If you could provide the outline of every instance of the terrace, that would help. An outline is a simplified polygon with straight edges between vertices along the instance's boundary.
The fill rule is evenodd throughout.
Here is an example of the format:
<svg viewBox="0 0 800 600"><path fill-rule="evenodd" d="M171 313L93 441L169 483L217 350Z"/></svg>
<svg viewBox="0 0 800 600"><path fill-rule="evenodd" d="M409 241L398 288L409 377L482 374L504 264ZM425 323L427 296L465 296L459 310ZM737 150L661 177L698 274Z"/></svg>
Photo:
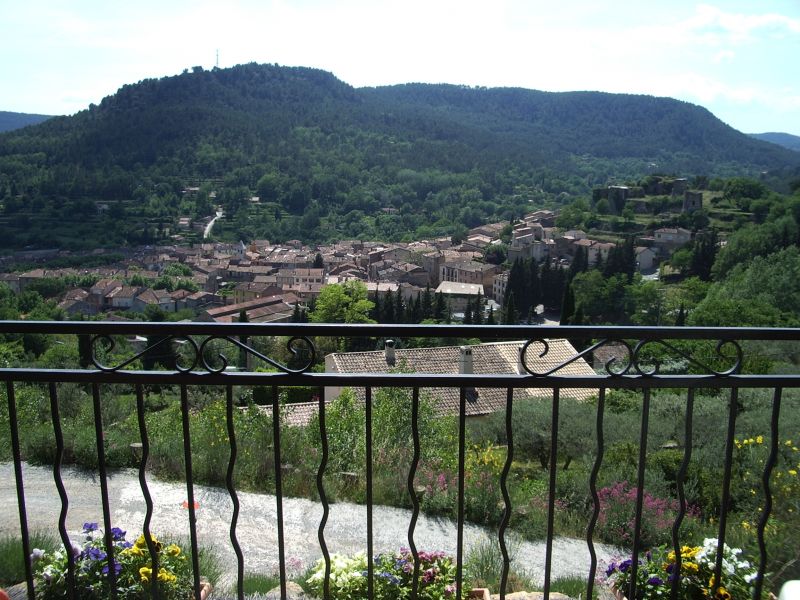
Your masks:
<svg viewBox="0 0 800 600"><path fill-rule="evenodd" d="M674 506L668 544L680 558L688 520L696 517L689 498L695 448L707 442L694 426L700 410L715 404L724 415L723 436L716 441L715 512L702 514L702 527L713 529L717 544L714 570L716 582L724 581L723 546L741 527L741 506L734 506L735 488L742 486L741 447L748 426L745 396L755 389L767 394L769 419L759 438L758 473L750 473L759 484L752 490L760 505L750 527L755 539L752 560L759 573L752 583L752 597L761 598L776 568L792 567L769 562L782 538L772 535L776 514L796 528L797 513L776 490L787 481L777 481L784 437L798 436L798 430L786 430L782 403L793 401L800 379L783 359L780 373L770 361L791 356L800 340L800 330L687 328L268 324L55 322L0 322L0 332L6 336L39 335L77 340L85 368L2 368L8 415L8 445L13 460L14 480L2 484L15 488L20 522L12 526L22 541L28 598L35 597L25 473L29 469L20 409L24 389L40 389L49 410L54 484L58 492L58 534L67 549L76 524L70 520L70 497L64 484L65 436L61 411L68 389L82 389L93 420L97 486L106 533L116 524L109 494L109 431L115 424L104 421L104 404L125 393L134 407L141 453L134 460L146 509L142 531L155 560L150 524L157 512L150 495L151 422L149 400L152 390L173 390L179 401L180 427L171 432L180 451L186 492L186 513L195 597L201 598L196 490L198 430L191 427L198 410L190 401L192 390L206 391L219 397L223 436L224 485L232 507L225 544L236 554L233 595L244 598L243 583L249 550L240 543L237 528L242 490L236 487L246 432L237 429L241 389L262 397L261 409L270 417L271 445L260 450L268 455L270 487L274 492L278 575L283 599L292 566L288 565L283 506L296 489L285 491L289 478L295 477L285 457L288 436L297 443L283 414L282 392L297 387L313 390L315 417L309 421L318 433L318 445L305 451L317 461L310 495L319 500L322 509L314 542L325 565L322 596L329 597L331 561L326 527L331 508L329 489L338 478L355 478L363 486L366 522L363 549L368 557L376 555L376 519L377 439L373 411L379 390L408 390L407 400L393 400L410 423L409 462L401 467L410 513L407 532L394 546L409 546L414 566L411 598L417 598L422 576L415 535L426 492L418 477L426 443L421 410L428 390L456 390L453 511L455 527L455 598L464 596L465 534L471 489L468 432L468 401L483 390L502 390L506 398L501 414L503 445L493 449L503 460L495 482L503 499L487 522L494 525L501 556L498 594L504 599L513 561L507 540L512 528L534 515L515 508L510 490L516 456L529 441L514 434L525 429L517 413L521 389L545 402L549 418L543 462L544 500L540 515L546 531L542 589L546 600L550 595L560 502L557 491L567 473L560 442L577 423L565 422L559 412L566 408L564 390L592 390L593 400L584 403L591 416L592 459L586 462L584 535L587 554L584 597L593 598L604 570L596 551L597 530L603 518L599 479L602 470L620 460L619 448L605 445L606 423L618 409L614 394L636 399L637 431L633 432L630 536L617 542L631 560L628 598L637 598L637 572L650 540L646 537L648 468L652 470L654 418L659 415L658 394L669 393L681 397L670 417L681 436L659 447L677 454L672 483ZM315 371L320 347L374 349L387 339L424 346L475 338L488 343L524 339L517 372L490 374L393 371L352 373ZM364 472L332 473L328 466L333 450L329 446L330 390L358 387L363 405ZM617 355L594 374L577 374L570 366L614 345ZM579 351L545 363L551 340L569 339ZM373 598L377 575L373 561L367 561L367 596ZM69 558L68 594L81 597L74 585L74 558ZM132 336L146 336L149 348L124 344ZM677 599L681 579L676 577L670 593ZM113 557L113 542L106 534L107 553ZM247 368L235 370L229 367L236 362ZM264 352L276 348L279 339L281 353ZM713 596L721 585L711 582Z"/></svg>

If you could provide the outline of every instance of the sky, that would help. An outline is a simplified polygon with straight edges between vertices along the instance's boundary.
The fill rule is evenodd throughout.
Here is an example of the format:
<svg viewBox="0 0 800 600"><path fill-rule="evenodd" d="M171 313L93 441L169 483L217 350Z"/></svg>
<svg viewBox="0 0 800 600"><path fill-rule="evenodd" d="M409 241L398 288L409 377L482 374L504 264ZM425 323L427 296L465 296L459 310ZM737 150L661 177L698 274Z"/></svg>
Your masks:
<svg viewBox="0 0 800 600"><path fill-rule="evenodd" d="M117 0L0 0L0 110L45 114L72 114L112 94L124 84L176 74L194 66L221 68L251 62L322 68L355 87L415 82L446 83L492 87L508 86L551 91L591 90L669 96L704 106L729 125L748 133L779 131L800 135L800 0L717 0L705 3L682 0L343 0L332 2L317 0L139 0L130 3Z"/></svg>

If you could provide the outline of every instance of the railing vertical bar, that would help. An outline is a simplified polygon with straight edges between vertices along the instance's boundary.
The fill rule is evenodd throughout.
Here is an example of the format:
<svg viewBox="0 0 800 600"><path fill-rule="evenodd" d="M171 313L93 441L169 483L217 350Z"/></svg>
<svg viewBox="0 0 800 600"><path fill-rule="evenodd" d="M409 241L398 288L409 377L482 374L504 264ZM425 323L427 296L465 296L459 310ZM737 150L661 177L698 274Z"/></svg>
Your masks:
<svg viewBox="0 0 800 600"><path fill-rule="evenodd" d="M557 387L553 389L551 420L551 433L548 500L547 531L543 599L548 600L550 591L552 563L552 543L554 532L554 516L555 510L557 458L560 391Z"/></svg>
<svg viewBox="0 0 800 600"><path fill-rule="evenodd" d="M142 452L138 472L139 481L145 503L146 509L143 525L143 534L151 559L153 572L158 574L159 568L158 552L153 541L150 526L152 519L154 505L152 499L146 479L146 469L150 448L145 416L143 388L141 384L137 384L135 388L139 433L142 446ZM151 595L156 600L160 597L160 587L156 578L156 585L151 585Z"/></svg>
<svg viewBox="0 0 800 600"><path fill-rule="evenodd" d="M498 532L498 540L503 560L500 587L500 600L505 600L510 566L510 560L505 538L505 533L510 521L512 508L507 482L513 460L514 450L512 421L513 417L513 388L508 388L506 398L505 427L507 446L507 455L500 479L500 485L504 503L504 511Z"/></svg>
<svg viewBox="0 0 800 600"><path fill-rule="evenodd" d="M764 509L759 519L757 530L757 538L759 549L759 563L753 598L758 600L762 597L763 581L767 563L767 551L764 536L766 527L771 513L773 502L770 481L773 469L777 460L779 441L779 419L781 406L782 388L775 388L773 398L770 433L771 440L769 452L762 477L762 484L764 489L765 501Z"/></svg>
<svg viewBox="0 0 800 600"><path fill-rule="evenodd" d="M460 388L459 412L458 473L457 543L456 582L456 600L462 600L463 572L463 554L465 507L464 501L465 491L465 472L466 398L466 388Z"/></svg>
<svg viewBox="0 0 800 600"><path fill-rule="evenodd" d="M643 508L644 489L648 432L649 428L649 420L651 393L649 388L645 388L643 392L643 398L638 461L637 486L634 525L634 535L629 598L636 598L636 587L641 537L641 527Z"/></svg>
<svg viewBox="0 0 800 600"><path fill-rule="evenodd" d="M414 387L412 393L412 406L411 423L413 443L413 454L407 482L407 487L413 509L408 531L408 541L414 564L414 568L412 580L411 600L417 600L419 587L420 565L419 556L414 539L414 535L420 509L420 504L415 489L414 482L420 458L419 415L419 388Z"/></svg>
<svg viewBox="0 0 800 600"><path fill-rule="evenodd" d="M277 386L272 386L272 418L275 472L277 526L278 544L280 588L281 600L287 600L286 584L285 540L284 533L282 472L280 425L280 408L279 391Z"/></svg>
<svg viewBox="0 0 800 600"><path fill-rule="evenodd" d="M200 600L200 581L198 547L196 524L196 516L193 483L193 478L190 425L188 399L188 392L186 384L181 384L180 389L180 395L185 466L187 491L187 500L189 517L190 537L192 556L193 578L194 592L196 600Z"/></svg>
<svg viewBox="0 0 800 600"><path fill-rule="evenodd" d="M66 520L69 504L68 497L61 474L61 467L64 451L64 441L61 425L56 384L52 381L49 385L49 395L52 421L56 443L56 450L53 467L54 480L61 500L61 509L58 524L58 528L67 558L67 594L70 599L74 599L76 591L75 586L75 557L72 550L72 545L66 527Z"/></svg>
<svg viewBox="0 0 800 600"><path fill-rule="evenodd" d="M34 600L33 575L31 561L31 551L25 498L17 414L16 406L15 389L13 381L7 380L6 385L9 420L16 487L23 550L26 587L29 600Z"/></svg>
<svg viewBox="0 0 800 600"><path fill-rule="evenodd" d="M593 541L593 535L600 511L600 501L596 486L598 474L601 467L604 455L604 410L606 390L601 387L598 398L596 422L597 454L589 477L589 488L593 503L593 511L587 529L587 543L590 555L590 566L587 584L586 598L592 598L594 582L597 568L597 556Z"/></svg>
<svg viewBox="0 0 800 600"><path fill-rule="evenodd" d="M234 483L234 473L238 450L234 422L234 410L233 387L229 384L226 388L226 424L230 450L229 461L226 476L226 484L233 506L229 533L232 546L236 555L237 563L237 600L244 600L243 582L244 576L244 562L243 555L236 533L240 508L240 504Z"/></svg>
<svg viewBox="0 0 800 600"><path fill-rule="evenodd" d="M323 585L323 600L329 600L330 596L330 583L331 565L330 556L325 539L324 533L329 514L329 505L324 487L324 475L328 460L329 450L327 435L325 416L325 388L321 387L317 390L319 407L318 405L319 424L321 447L321 455L320 464L317 473L317 488L323 508L323 512L318 530L318 539L325 563L325 575Z"/></svg>
<svg viewBox="0 0 800 600"><path fill-rule="evenodd" d="M718 544L714 572L714 582L711 588L714 597L721 583L722 565L727 523L727 514L730 501L730 489L732 473L732 465L736 420L738 408L738 388L731 389L727 435L725 449L725 456L722 495L720 510L718 536Z"/></svg>
<svg viewBox="0 0 800 600"><path fill-rule="evenodd" d="M684 485L691 458L693 445L693 424L694 388L689 388L687 392L687 399L684 436L684 455L677 476L677 490L679 501L679 511L673 524L672 531L672 540L675 559L672 576L671 596L672 600L677 600L679 591L681 574L681 549L679 537L680 527L686 513L686 501Z"/></svg>
<svg viewBox="0 0 800 600"><path fill-rule="evenodd" d="M104 539L106 548L109 585L112 599L117 597L116 582L116 573L114 549L111 527L112 528L109 501L107 475L103 426L99 385L95 382L92 386L93 409L100 482L101 499L104 529Z"/></svg>
<svg viewBox="0 0 800 600"><path fill-rule="evenodd" d="M368 579L367 584L368 598L373 598L374 594L374 559L373 536L373 489L372 470L373 466L372 411L372 391L371 387L367 387L365 391L365 418L366 422L365 427L366 459L366 500L367 504L366 508L367 528L367 573Z"/></svg>

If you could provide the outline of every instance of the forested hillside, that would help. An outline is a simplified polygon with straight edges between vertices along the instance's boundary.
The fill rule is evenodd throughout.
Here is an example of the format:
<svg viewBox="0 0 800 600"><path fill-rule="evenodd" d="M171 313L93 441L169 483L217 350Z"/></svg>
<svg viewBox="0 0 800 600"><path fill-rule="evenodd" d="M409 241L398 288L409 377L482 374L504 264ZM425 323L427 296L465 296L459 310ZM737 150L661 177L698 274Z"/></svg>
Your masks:
<svg viewBox="0 0 800 600"><path fill-rule="evenodd" d="M768 133L750 134L753 138L779 145L792 150L800 152L800 136L797 136L786 133L774 132L766 132Z"/></svg>
<svg viewBox="0 0 800 600"><path fill-rule="evenodd" d="M37 124L51 118L51 116L34 114L0 111L0 132L10 131L31 125Z"/></svg>
<svg viewBox="0 0 800 600"><path fill-rule="evenodd" d="M227 69L201 70L130 85L73 116L53 118L40 125L0 135L0 236L6 248L58 245L72 247L152 242L165 236L180 215L200 219L221 204L227 214L220 231L231 237L301 238L308 241L346 237L394 239L455 233L489 219L509 219L537 206L556 206L573 197L587 194L593 186L659 172L673 172L682 176L758 174L778 188L798 173L800 154L751 138L728 127L703 108L670 99L586 92L556 94L518 89L490 89L422 84L356 89L321 70L250 64ZM182 193L189 186L199 187L199 193Z"/></svg>

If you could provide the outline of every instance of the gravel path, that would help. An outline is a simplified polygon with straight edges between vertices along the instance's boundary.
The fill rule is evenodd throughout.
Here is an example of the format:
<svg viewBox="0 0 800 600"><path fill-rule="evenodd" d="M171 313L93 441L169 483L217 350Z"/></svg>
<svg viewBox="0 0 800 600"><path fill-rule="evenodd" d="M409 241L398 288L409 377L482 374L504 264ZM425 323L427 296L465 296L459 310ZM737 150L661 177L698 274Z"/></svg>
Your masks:
<svg viewBox="0 0 800 600"><path fill-rule="evenodd" d="M278 566L276 496L239 492L240 511L237 535L244 554L246 572L275 573ZM229 536L232 503L225 489L195 486L198 540L201 546L213 547L223 562L226 575L218 587L227 587L235 578L236 560ZM303 572L321 556L317 535L322 508L319 503L303 499L285 498L283 504L287 565L293 573ZM56 533L61 506L51 468L24 465L24 475L26 503L30 529ZM155 505L151 529L156 535L189 537L188 511L185 507L186 485L149 479L148 484ZM99 478L95 474L64 467L62 474L70 501L67 522L69 532L78 534L84 521L102 521ZM331 552L350 553L366 549L366 506L347 503L332 504L324 537ZM113 524L133 533L141 530L145 508L136 470L113 472L108 479ZM407 532L411 511L378 505L373 509L375 551L391 551L407 544ZM577 575L584 577L588 574L589 554L585 541L557 537L553 542L553 576ZM453 554L456 550L456 524L451 520L420 516L414 538L419 549L440 550ZM12 463L0 464L0 536L19 534L19 519ZM527 573L536 584L542 585L544 576L545 542L514 542L516 569ZM465 551L496 534L476 525L465 525ZM595 545L601 565L618 554L614 547Z"/></svg>

